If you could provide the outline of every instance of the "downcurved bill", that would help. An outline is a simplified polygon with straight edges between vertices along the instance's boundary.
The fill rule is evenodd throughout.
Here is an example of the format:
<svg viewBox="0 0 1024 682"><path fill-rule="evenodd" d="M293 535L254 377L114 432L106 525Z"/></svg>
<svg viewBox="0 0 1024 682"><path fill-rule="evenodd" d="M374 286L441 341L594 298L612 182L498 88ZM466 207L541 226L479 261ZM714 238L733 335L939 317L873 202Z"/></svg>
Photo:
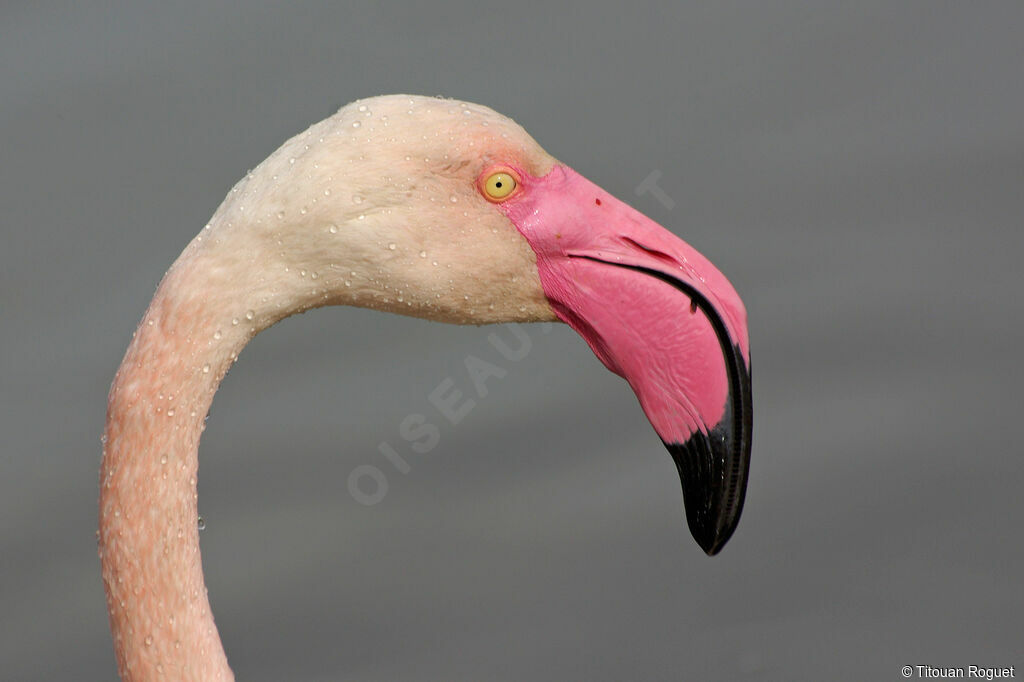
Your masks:
<svg viewBox="0 0 1024 682"><path fill-rule="evenodd" d="M687 521L692 535L707 554L716 555L735 530L742 510L748 477L752 422L750 362L745 308L731 284L706 258L682 240L567 167L557 165L547 176L523 178L524 191L502 207L536 252L542 285L555 313L581 335L604 365L630 383L645 413L675 460L681 480Z"/></svg>

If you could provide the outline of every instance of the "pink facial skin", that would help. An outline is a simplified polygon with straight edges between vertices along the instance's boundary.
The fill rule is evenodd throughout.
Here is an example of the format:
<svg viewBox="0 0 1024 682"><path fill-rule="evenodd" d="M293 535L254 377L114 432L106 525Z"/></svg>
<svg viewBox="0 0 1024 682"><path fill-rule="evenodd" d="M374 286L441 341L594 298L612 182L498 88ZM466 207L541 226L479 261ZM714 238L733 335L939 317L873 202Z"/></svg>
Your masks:
<svg viewBox="0 0 1024 682"><path fill-rule="evenodd" d="M706 435L729 414L730 389L729 354L738 351L745 368L749 368L749 347L744 306L731 284L704 256L667 230L564 165L555 165L548 174L535 178L511 167L520 181L515 193L499 205L536 252L541 283L555 313L581 335L607 368L628 380L646 415L664 442L682 444L698 431ZM718 334L708 313L721 320ZM650 271L660 273L678 284L655 277ZM679 287L693 287L694 297Z"/></svg>

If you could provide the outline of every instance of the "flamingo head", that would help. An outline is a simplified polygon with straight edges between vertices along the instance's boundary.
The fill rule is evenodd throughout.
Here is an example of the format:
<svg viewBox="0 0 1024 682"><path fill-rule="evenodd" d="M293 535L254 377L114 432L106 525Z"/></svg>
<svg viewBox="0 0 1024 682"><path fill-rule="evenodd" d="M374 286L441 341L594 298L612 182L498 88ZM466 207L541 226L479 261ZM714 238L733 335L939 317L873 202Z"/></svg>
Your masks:
<svg viewBox="0 0 1024 682"><path fill-rule="evenodd" d="M239 182L164 277L129 346L110 390L100 477L99 551L118 665L123 679L232 679L206 595L199 552L197 495L198 443L217 386L252 335L291 314L329 304L356 305L454 323L562 320L578 332L608 369L625 378L678 466L689 530L708 555L718 552L737 526L746 486L751 430L749 355L744 305L724 276L688 244L551 157L514 122L488 109L457 101L390 95L354 102L286 143Z"/></svg>
<svg viewBox="0 0 1024 682"><path fill-rule="evenodd" d="M678 466L690 532L708 555L717 553L736 527L745 495L751 432L750 362L744 305L729 282L711 263L687 243L550 156L517 123L485 107L453 100L397 95L356 101L287 142L237 185L192 247L195 259L216 252L218 268L242 287L266 325L295 311L326 304L357 305L449 322L463 323L562 320L577 331L607 368L625 378Z"/></svg>

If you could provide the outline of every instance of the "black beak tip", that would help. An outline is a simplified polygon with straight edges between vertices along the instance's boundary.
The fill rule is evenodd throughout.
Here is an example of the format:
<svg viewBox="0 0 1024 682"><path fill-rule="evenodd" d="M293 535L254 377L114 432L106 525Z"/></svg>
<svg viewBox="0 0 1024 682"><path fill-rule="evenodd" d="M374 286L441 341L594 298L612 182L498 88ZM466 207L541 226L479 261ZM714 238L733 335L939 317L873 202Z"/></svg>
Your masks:
<svg viewBox="0 0 1024 682"><path fill-rule="evenodd" d="M675 462L680 476L688 526L693 537L708 557L718 554L736 529L744 502L749 461L749 442L736 444L717 427L708 433L697 432L683 444L665 443Z"/></svg>
<svg viewBox="0 0 1024 682"><path fill-rule="evenodd" d="M703 551L709 556L715 556L720 552L728 537L721 537L716 534L713 529L704 528L699 530L691 527L691 533Z"/></svg>
<svg viewBox="0 0 1024 682"><path fill-rule="evenodd" d="M695 432L683 443L664 443L676 464L681 481L687 522L694 539L709 557L718 554L736 529L744 504L750 462L752 423L750 365L742 361L738 347L733 347L725 355L732 366L730 396L720 421L712 428Z"/></svg>

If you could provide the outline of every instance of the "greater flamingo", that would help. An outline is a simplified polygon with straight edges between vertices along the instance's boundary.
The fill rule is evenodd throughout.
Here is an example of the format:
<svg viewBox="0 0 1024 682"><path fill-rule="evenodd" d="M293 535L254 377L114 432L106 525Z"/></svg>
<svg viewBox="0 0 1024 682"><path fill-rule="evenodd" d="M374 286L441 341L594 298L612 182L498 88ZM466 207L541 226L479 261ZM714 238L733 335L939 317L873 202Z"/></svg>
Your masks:
<svg viewBox="0 0 1024 682"><path fill-rule="evenodd" d="M119 673L123 679L229 680L233 678L213 619L202 574L197 523L198 442L217 385L248 341L257 333L293 313L324 305L354 305L458 324L562 320L578 331L606 367L627 380L679 468L688 525L707 554L717 554L737 525L745 494L751 437L751 403L746 312L731 284L709 261L677 237L551 157L516 123L485 107L446 99L398 95L358 100L291 139L241 180L164 276L132 340L110 389L100 480L99 553Z"/></svg>

